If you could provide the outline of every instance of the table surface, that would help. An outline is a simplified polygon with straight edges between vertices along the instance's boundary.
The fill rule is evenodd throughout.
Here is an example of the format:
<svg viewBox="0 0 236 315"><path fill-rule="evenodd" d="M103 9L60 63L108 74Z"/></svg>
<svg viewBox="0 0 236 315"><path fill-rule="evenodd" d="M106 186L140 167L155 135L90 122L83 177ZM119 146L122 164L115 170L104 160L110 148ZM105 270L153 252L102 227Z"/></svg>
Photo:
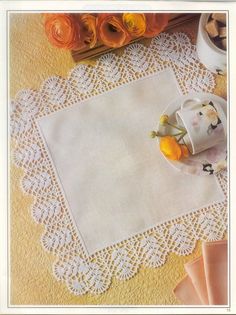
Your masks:
<svg viewBox="0 0 236 315"><path fill-rule="evenodd" d="M185 256L178 256L174 254L169 255L165 264L161 267L154 269L142 268L134 278L124 282L114 279L109 290L100 295L73 296L68 290L65 284L57 281L52 274L52 265L55 258L52 254L46 253L41 246L40 239L43 230L43 226L36 224L30 215L33 198L23 194L19 186L20 179L23 175L23 171L11 164L11 197L10 230L11 242L10 247L11 251L11 271L10 276L11 282L10 303L18 305L47 305L51 304L96 305L170 305L179 304L172 291L175 286L185 275L184 263L192 260L201 254L201 245L199 241L192 255ZM17 92L22 88L38 89L44 80L53 74L66 77L69 71L75 64L69 52L52 47L45 38L41 14L24 14L12 13L10 17L10 39L9 43L10 53L10 97L14 98ZM194 44L196 40L198 21L195 20L177 27L169 32L181 31L189 35ZM214 93L226 99L226 76L217 76L216 81L216 87ZM83 62L95 63L95 59ZM122 49L118 49L117 54L122 53ZM143 43L149 43L145 39Z"/></svg>

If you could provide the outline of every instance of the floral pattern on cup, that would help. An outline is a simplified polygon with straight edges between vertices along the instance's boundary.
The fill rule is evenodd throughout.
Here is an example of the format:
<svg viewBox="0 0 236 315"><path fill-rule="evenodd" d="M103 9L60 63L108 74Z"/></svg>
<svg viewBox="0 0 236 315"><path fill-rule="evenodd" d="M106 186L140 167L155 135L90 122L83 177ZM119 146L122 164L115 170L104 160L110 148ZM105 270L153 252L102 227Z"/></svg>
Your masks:
<svg viewBox="0 0 236 315"><path fill-rule="evenodd" d="M210 135L213 133L211 132L218 133L222 132L222 127L223 129L221 118L220 120L218 112L212 101L211 101L207 104L202 104L202 109L193 117L192 122L192 126L194 127L195 131L199 131L200 129L200 122L202 118L207 119L209 122L209 126L207 130L207 134Z"/></svg>
<svg viewBox="0 0 236 315"><path fill-rule="evenodd" d="M197 154L218 144L226 139L226 116L219 103L211 99L200 100L198 99L188 99L182 103L181 107L176 113L176 119L179 126L183 126L186 130L186 134L183 139L189 150L193 155Z"/></svg>

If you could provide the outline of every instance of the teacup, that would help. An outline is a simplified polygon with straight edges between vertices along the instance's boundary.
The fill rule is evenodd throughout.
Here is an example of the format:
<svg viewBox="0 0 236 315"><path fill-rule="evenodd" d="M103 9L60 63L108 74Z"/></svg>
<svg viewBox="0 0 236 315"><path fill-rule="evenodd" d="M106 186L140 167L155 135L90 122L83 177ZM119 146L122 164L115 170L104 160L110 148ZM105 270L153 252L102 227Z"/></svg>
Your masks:
<svg viewBox="0 0 236 315"><path fill-rule="evenodd" d="M178 124L186 129L187 133L183 138L183 139L189 150L193 155L199 153L216 145L226 140L227 128L227 123L226 116L220 104L214 101L210 100L202 101L198 99L188 99L181 105L181 109L176 112L176 119Z"/></svg>

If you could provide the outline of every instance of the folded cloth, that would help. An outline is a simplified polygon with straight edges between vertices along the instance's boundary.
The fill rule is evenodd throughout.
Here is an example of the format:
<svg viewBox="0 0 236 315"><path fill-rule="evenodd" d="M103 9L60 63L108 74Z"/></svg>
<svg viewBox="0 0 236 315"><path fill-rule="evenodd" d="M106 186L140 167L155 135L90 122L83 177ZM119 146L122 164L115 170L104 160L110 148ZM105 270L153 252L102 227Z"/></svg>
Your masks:
<svg viewBox="0 0 236 315"><path fill-rule="evenodd" d="M222 241L208 242L202 242L202 256L184 265L187 275L184 279L179 282L173 291L176 297L185 305L209 304L212 305L226 305L227 303L228 292L227 287L227 276L228 272L227 265L227 240Z"/></svg>
<svg viewBox="0 0 236 315"><path fill-rule="evenodd" d="M200 299L192 282L189 276L186 276L182 281L178 283L174 290L174 293L177 298L185 305L199 305L203 304Z"/></svg>
<svg viewBox="0 0 236 315"><path fill-rule="evenodd" d="M227 280L228 269L227 258L227 240L211 242L206 242L202 245L204 261L204 266L206 281L208 296L209 300L209 304L214 305L226 305L227 303L228 292L227 287L228 287Z"/></svg>
<svg viewBox="0 0 236 315"><path fill-rule="evenodd" d="M203 257L202 256L188 263L184 266L187 273L190 278L197 293L203 305L204 304L209 304L208 298L208 294L207 289L205 276L204 265Z"/></svg>

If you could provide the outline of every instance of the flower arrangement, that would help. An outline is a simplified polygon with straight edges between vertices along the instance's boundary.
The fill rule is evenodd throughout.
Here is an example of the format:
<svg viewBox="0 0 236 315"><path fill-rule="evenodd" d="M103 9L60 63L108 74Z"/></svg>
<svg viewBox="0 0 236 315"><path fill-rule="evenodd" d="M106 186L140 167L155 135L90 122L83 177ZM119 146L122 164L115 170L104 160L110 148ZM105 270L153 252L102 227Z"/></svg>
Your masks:
<svg viewBox="0 0 236 315"><path fill-rule="evenodd" d="M85 48L92 48L99 42L108 47L117 48L127 44L134 39L142 36L148 38L158 35L166 26L168 24L169 14L163 13L103 13L99 14L87 13L83 14L67 13L48 13L43 14L44 22L45 32L51 44L57 47L72 50L79 50Z"/></svg>
<svg viewBox="0 0 236 315"><path fill-rule="evenodd" d="M187 133L186 129L170 123L168 115L162 115L160 118L160 124L164 126L164 125L168 125L176 129L176 133L171 135L166 134L164 135L162 134L158 131L152 131L150 132L150 136L151 138L160 137L160 141L159 144L161 152L169 159L172 160L178 160L189 157L189 151L187 147L183 142L183 138Z"/></svg>

